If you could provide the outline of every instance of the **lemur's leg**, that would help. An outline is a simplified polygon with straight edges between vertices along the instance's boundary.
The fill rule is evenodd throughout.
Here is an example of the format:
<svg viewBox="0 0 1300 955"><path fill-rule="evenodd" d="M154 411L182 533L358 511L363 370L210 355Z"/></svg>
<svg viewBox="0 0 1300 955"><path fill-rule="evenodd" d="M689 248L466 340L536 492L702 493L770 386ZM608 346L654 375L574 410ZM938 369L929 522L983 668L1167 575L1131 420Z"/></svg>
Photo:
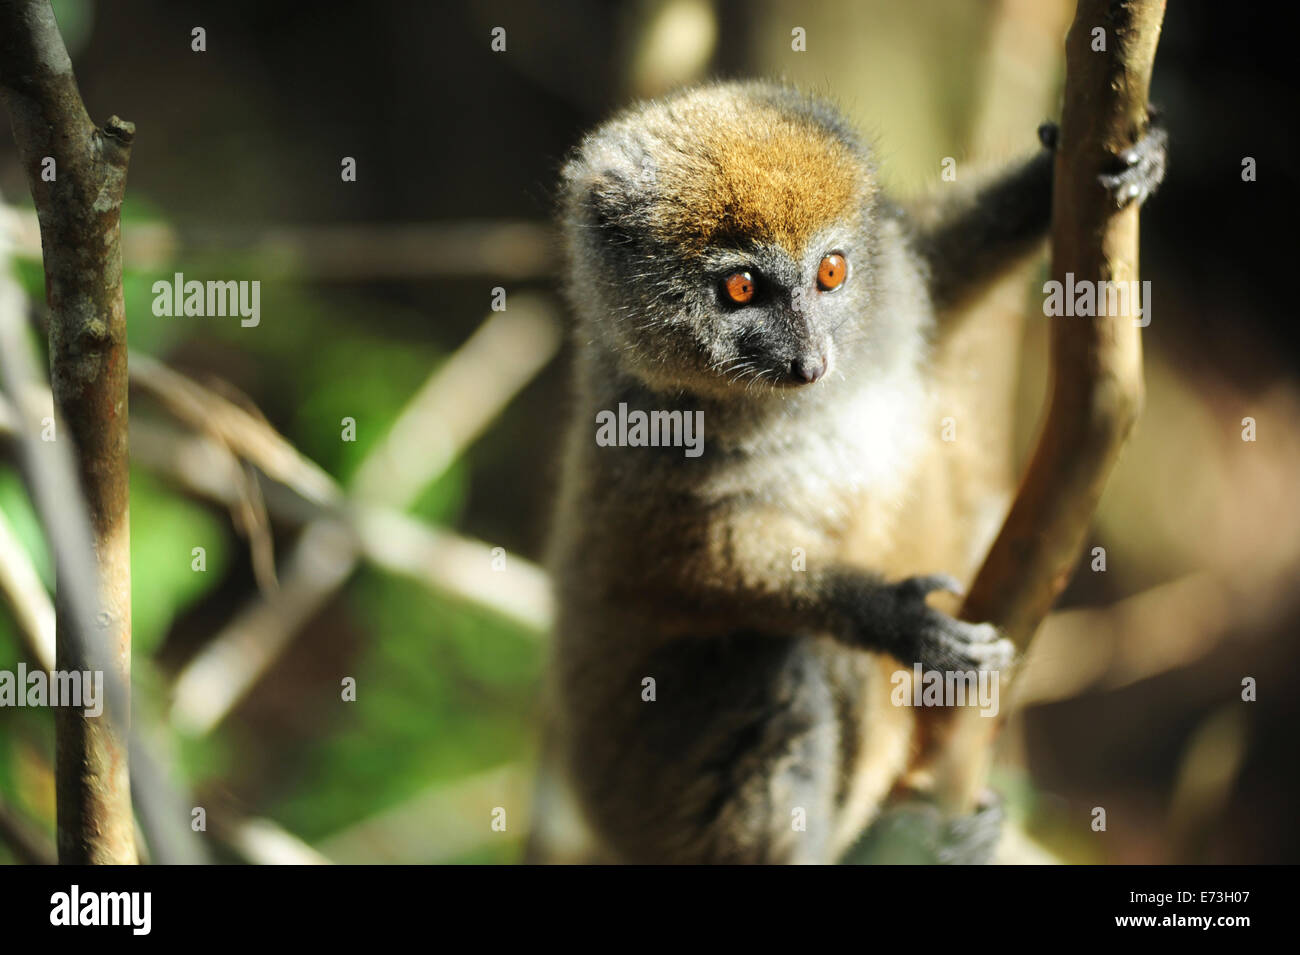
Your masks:
<svg viewBox="0 0 1300 955"><path fill-rule="evenodd" d="M809 628L857 649L882 652L932 670L999 669L1009 663L1015 649L990 626L959 621L926 604L928 593L958 588L955 580L943 575L915 577L890 585L861 572L797 575L812 590L775 601L770 593L743 608L755 616L753 628L724 635L683 636L664 644L589 703L596 708L574 719L570 774L594 817L589 821L627 862L832 863L830 844L838 808L848 789L843 733L859 706L836 695L824 653L812 639L772 628L802 620ZM642 700L640 680L654 678L655 700Z"/></svg>
<svg viewBox="0 0 1300 955"><path fill-rule="evenodd" d="M821 655L806 638L744 632L723 636L694 636L675 639L638 664L596 720L579 727L571 755L574 783L585 792L591 822L625 863L702 864L833 863L829 849L842 773L837 706ZM642 700L639 672L655 679L655 700Z"/></svg>

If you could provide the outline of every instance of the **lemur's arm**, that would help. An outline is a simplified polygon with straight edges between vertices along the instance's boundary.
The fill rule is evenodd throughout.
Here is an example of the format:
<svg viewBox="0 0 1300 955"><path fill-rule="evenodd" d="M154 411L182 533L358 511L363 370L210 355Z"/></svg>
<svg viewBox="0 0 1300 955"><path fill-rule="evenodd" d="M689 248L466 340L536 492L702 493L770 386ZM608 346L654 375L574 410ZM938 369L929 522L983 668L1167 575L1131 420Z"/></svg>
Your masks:
<svg viewBox="0 0 1300 955"><path fill-rule="evenodd" d="M942 573L890 581L867 569L811 560L806 570L792 571L781 550L770 547L771 535L779 534L790 540L810 541L816 534L789 517L759 509L728 525L727 533L719 536L726 546L700 548L707 558L672 568L674 591L690 595L701 606L721 608L725 618L738 628L770 632L821 632L854 649L886 653L907 664L919 663L928 670L998 669L1011 661L1015 648L990 625L957 620L926 602L933 591L960 592L960 582Z"/></svg>
<svg viewBox="0 0 1300 955"><path fill-rule="evenodd" d="M913 224L915 249L927 267L932 298L939 314L955 312L1035 250L1048 231L1051 215L1053 174L1058 133L1055 124L1045 123L1037 131L1043 147L1039 153L992 178L950 186L906 209ZM1151 126L1136 146L1117 159L1115 169L1098 178L1116 206L1145 201L1163 179L1168 136L1153 113Z"/></svg>
<svg viewBox="0 0 1300 955"><path fill-rule="evenodd" d="M942 313L956 310L1035 250L1046 234L1050 221L1054 153L1045 137L1045 148L1033 157L1006 170L993 179L966 185L955 183L924 204L914 208L915 249L927 266L931 295L937 310Z"/></svg>

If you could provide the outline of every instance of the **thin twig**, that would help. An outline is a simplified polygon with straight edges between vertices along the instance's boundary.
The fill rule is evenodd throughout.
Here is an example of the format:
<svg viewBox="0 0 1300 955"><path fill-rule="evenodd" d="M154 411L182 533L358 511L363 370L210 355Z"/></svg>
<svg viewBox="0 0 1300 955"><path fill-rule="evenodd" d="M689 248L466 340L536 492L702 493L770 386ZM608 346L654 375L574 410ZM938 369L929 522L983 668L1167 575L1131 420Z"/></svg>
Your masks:
<svg viewBox="0 0 1300 955"><path fill-rule="evenodd" d="M329 518L348 525L362 556L375 566L414 581L443 596L476 604L519 624L527 634L542 637L549 631L554 608L546 572L527 559L444 529L431 527L419 519L383 505L349 503L342 488L319 466L296 450L260 416L251 415L239 421L237 440L228 431L220 440L205 423L196 435L133 414L130 435L134 460L187 492L237 510L248 490L244 487L248 467L279 474L276 482L264 487L259 480L257 494L266 496L266 510L279 521L297 526ZM141 382L136 370L157 366L157 361L137 352L133 357L131 382L150 395L159 387L159 381ZM16 433L18 413L0 394L0 435ZM202 402L213 420L226 417L222 396L207 392ZM48 407L52 401L47 390L33 395L35 406ZM204 387L185 378L189 386L203 392ZM188 413L177 415L189 425ZM33 421L42 415L28 412Z"/></svg>
<svg viewBox="0 0 1300 955"><path fill-rule="evenodd" d="M264 489L268 511L277 521L298 526L323 521L346 525L362 556L377 567L410 579L437 593L479 605L519 624L527 633L542 637L549 630L553 609L549 582L544 571L523 557L502 550L494 555L492 546L428 524L403 512L381 505L348 503L338 488L338 504L321 505L293 483L269 484ZM241 493L230 476L239 464L225 445L220 445L207 436L182 433L159 423L137 417L132 421L132 448L136 461L190 493L232 507ZM247 462L258 465L256 457Z"/></svg>
<svg viewBox="0 0 1300 955"><path fill-rule="evenodd" d="M272 538L259 482L241 461L255 462L268 476L294 486L305 496L318 503L334 504L341 496L329 475L300 453L260 417L139 352L133 358L130 383L161 403L173 414L229 451L222 463L224 472L238 493L229 505L236 527L249 541L255 577L263 594L271 595L277 589Z"/></svg>
<svg viewBox="0 0 1300 955"><path fill-rule="evenodd" d="M341 495L337 485L327 472L300 452L263 419L143 353L134 353L130 383L157 400L180 419L199 432L211 435L240 458L253 462L270 477L293 487L306 498L324 506L340 503Z"/></svg>
<svg viewBox="0 0 1300 955"><path fill-rule="evenodd" d="M546 365L559 346L559 326L546 299L536 296L516 296L506 311L494 314L425 384L360 466L350 491L362 507L376 504L399 510L409 506L489 424L516 393ZM172 716L173 724L199 734L212 730L279 656L298 630L316 614L350 576L363 551L347 517L331 517L309 523L294 548L281 579L281 591L274 600L254 599L178 674Z"/></svg>
<svg viewBox="0 0 1300 955"><path fill-rule="evenodd" d="M256 865L331 865L332 861L304 841L286 830L278 824L265 818L245 818L222 823L214 828L221 840L247 862Z"/></svg>
<svg viewBox="0 0 1300 955"><path fill-rule="evenodd" d="M262 278L294 277L319 281L404 280L450 277L482 277L508 282L541 279L554 275L557 244L548 226L528 221L457 221L400 225L380 223L233 228L180 228L162 223L129 223L123 230L122 254L125 267L152 272L184 263L195 269L207 262L226 261L233 255L255 258ZM7 226L16 235L16 256L33 259L41 257L37 215L28 210L0 210L0 228Z"/></svg>
<svg viewBox="0 0 1300 955"><path fill-rule="evenodd" d="M0 510L0 595L10 607L17 625L18 635L30 657L46 670L53 670L55 666L55 610L45 588L17 538L4 513Z"/></svg>

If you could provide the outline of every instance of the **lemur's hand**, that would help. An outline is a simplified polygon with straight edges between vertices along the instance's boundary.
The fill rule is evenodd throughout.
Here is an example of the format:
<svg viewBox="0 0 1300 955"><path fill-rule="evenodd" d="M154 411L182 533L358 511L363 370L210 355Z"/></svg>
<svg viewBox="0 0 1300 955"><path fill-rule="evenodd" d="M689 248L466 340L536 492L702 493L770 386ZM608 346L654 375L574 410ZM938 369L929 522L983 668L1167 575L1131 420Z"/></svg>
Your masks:
<svg viewBox="0 0 1300 955"><path fill-rule="evenodd" d="M961 594L960 583L948 575L939 574L908 578L890 588L894 612L894 645L887 648L904 663L920 663L927 670L998 670L1010 664L1014 657L1015 649L1011 641L1001 637L991 624L974 624L956 619L926 603L927 594L940 590Z"/></svg>
<svg viewBox="0 0 1300 955"><path fill-rule="evenodd" d="M1148 109L1148 125L1141 139L1132 147L1116 158L1113 169L1099 174L1098 180L1107 191L1117 209L1123 208L1132 202L1144 203L1164 179L1168 153L1168 133L1162 123L1159 111L1152 107ZM1059 126L1052 122L1046 122L1038 127L1038 139L1047 150L1055 151L1059 144Z"/></svg>
<svg viewBox="0 0 1300 955"><path fill-rule="evenodd" d="M1117 157L1117 170L1099 175L1099 180L1108 191L1117 208L1123 208L1131 202L1143 203L1156 189L1164 178L1167 160L1168 144L1168 132L1161 123L1159 113L1153 109L1148 109L1148 126L1142 137L1134 146Z"/></svg>

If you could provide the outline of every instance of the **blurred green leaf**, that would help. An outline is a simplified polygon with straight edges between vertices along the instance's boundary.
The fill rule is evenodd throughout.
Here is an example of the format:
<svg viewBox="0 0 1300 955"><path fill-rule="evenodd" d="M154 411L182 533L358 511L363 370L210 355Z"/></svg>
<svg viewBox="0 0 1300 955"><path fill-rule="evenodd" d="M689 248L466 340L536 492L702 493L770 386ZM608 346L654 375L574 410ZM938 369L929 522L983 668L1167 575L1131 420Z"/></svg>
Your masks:
<svg viewBox="0 0 1300 955"><path fill-rule="evenodd" d="M160 645L174 617L219 581L228 561L228 525L204 507L172 493L150 476L138 469L131 469L132 620L133 650L136 655L150 655ZM192 570L192 548L200 546L206 549L206 573Z"/></svg>
<svg viewBox="0 0 1300 955"><path fill-rule="evenodd" d="M448 603L407 582L364 571L353 585L349 596L359 618L367 621L374 636L357 671L357 702L342 703L337 726L325 728L322 737L304 751L299 784L265 812L305 838L317 839L387 809L435 785L511 762L531 759L536 742L533 709L543 657L537 641L487 612Z"/></svg>

